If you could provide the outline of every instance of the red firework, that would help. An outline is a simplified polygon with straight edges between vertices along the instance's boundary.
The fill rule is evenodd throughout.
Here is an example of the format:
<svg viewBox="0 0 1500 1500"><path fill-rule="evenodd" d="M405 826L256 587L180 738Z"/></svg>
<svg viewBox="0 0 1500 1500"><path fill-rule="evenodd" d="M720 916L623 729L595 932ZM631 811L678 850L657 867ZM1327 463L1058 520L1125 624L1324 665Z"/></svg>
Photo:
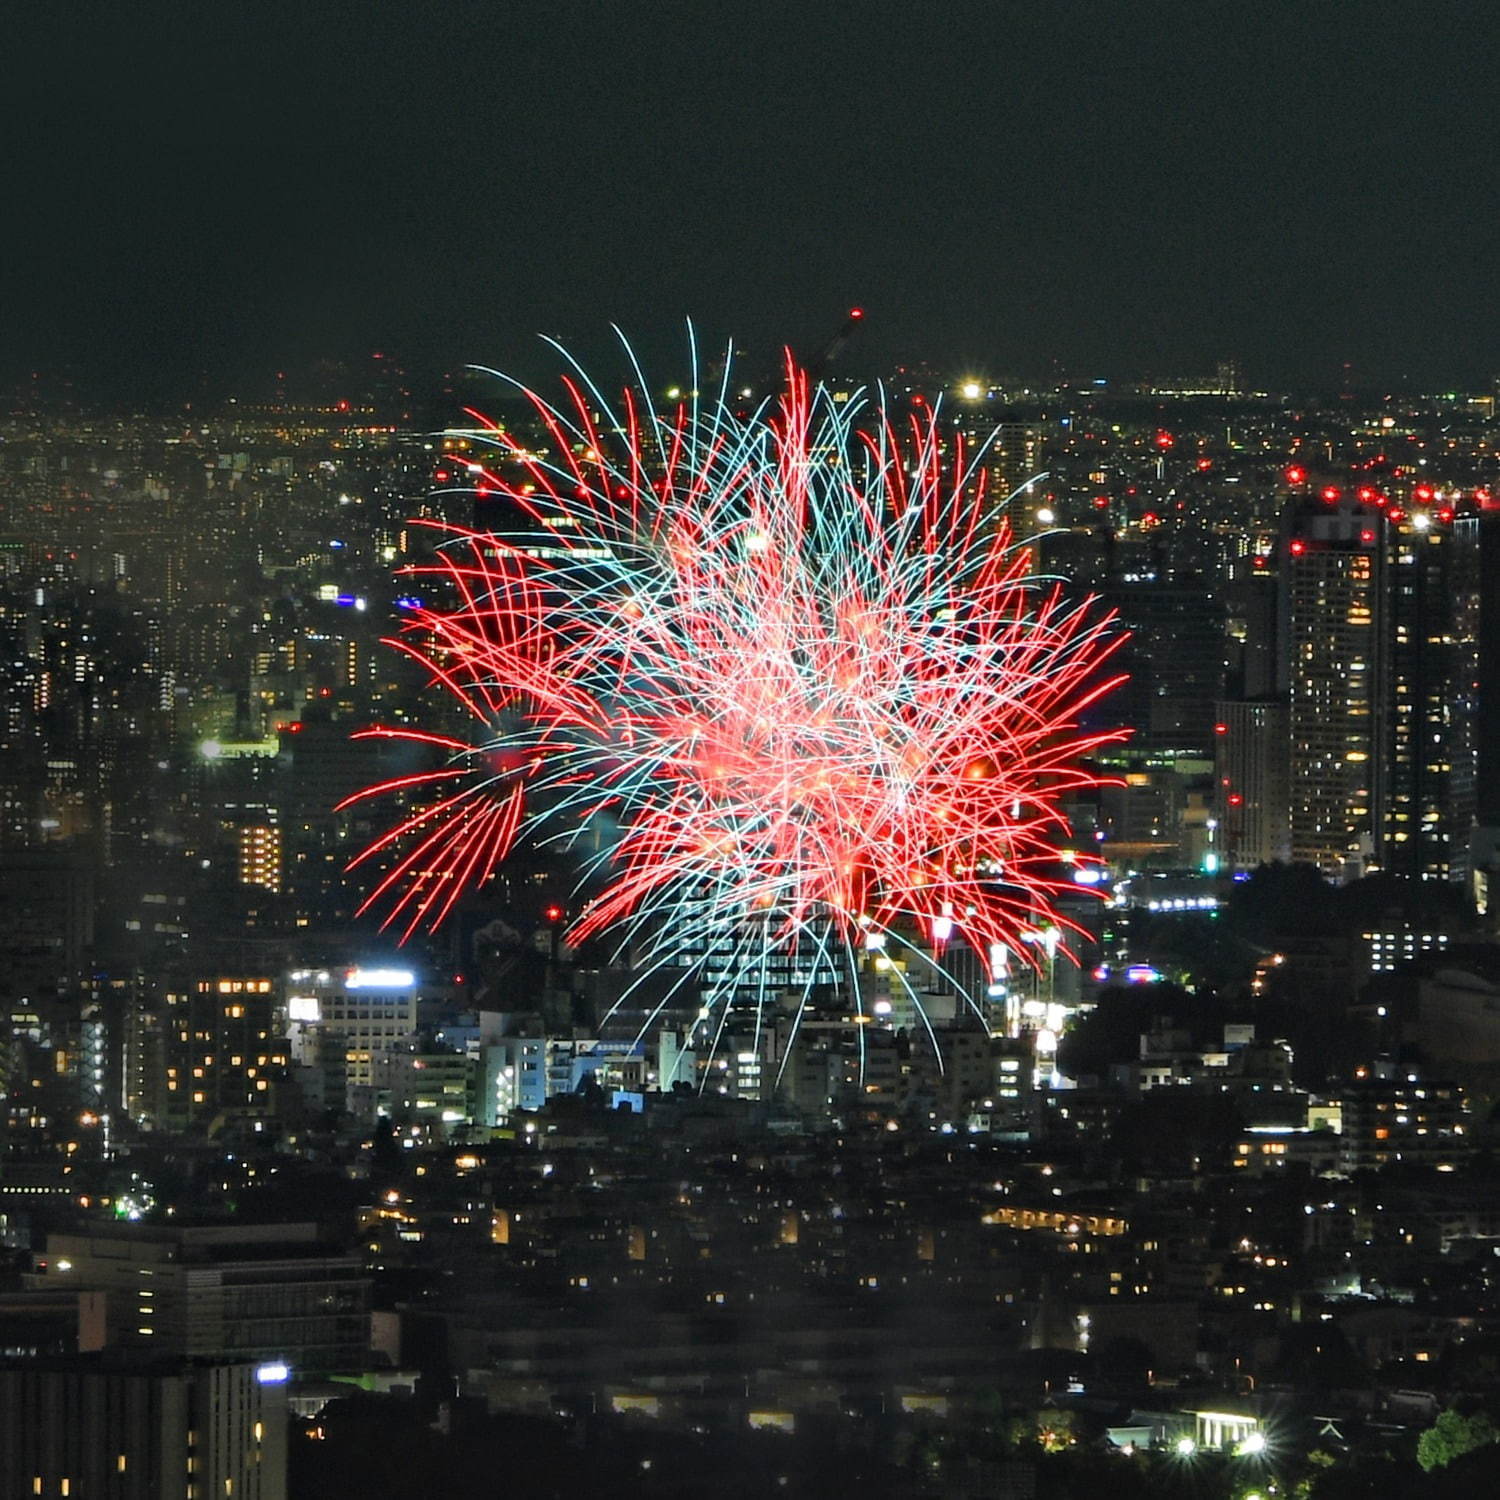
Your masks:
<svg viewBox="0 0 1500 1500"><path fill-rule="evenodd" d="M409 570L441 580L452 604L413 607L395 647L417 658L478 726L472 739L390 727L369 732L423 743L447 757L444 766L370 787L359 798L405 790L419 803L353 862L387 861L364 906L384 905L403 936L438 923L524 838L575 842L589 829L593 891L570 934L669 932L675 922L730 947L751 923L780 943L831 932L847 955L888 936L939 946L956 933L982 954L1034 955L1025 938L1046 924L1069 928L1054 899L1075 884L1059 877L1062 796L1101 784L1087 757L1121 734L1080 728L1085 713L1116 684L1104 665L1121 638L1112 620L1034 576L1031 551L1016 544L975 463L927 408L899 432L882 407L836 402L791 370L788 394L771 409L743 418L722 400L656 417L631 392L607 419L597 392L572 388L564 409L530 397L547 439L544 455L491 424L497 459L474 483L508 518L492 531L443 527L435 561Z"/></svg>

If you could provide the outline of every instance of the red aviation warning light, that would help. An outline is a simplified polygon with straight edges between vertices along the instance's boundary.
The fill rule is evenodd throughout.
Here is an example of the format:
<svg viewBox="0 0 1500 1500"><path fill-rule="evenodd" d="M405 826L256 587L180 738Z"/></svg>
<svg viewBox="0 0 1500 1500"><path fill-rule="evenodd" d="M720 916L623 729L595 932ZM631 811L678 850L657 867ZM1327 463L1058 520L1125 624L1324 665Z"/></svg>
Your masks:
<svg viewBox="0 0 1500 1500"><path fill-rule="evenodd" d="M1329 485L1323 488L1321 492L1321 498L1328 503L1335 503L1341 498L1341 491L1337 486Z"/></svg>
<svg viewBox="0 0 1500 1500"><path fill-rule="evenodd" d="M1307 474L1305 469L1297 465L1291 465L1286 468L1284 475L1286 482L1293 485L1299 485L1306 482Z"/></svg>
<svg viewBox="0 0 1500 1500"><path fill-rule="evenodd" d="M1302 539L1298 538L1290 541L1289 550L1292 556L1300 556L1304 554L1306 550L1306 544Z"/></svg>
<svg viewBox="0 0 1500 1500"><path fill-rule="evenodd" d="M1175 438L1171 433L1165 430L1158 430L1155 436L1154 441L1157 448L1163 451L1171 449L1175 444Z"/></svg>

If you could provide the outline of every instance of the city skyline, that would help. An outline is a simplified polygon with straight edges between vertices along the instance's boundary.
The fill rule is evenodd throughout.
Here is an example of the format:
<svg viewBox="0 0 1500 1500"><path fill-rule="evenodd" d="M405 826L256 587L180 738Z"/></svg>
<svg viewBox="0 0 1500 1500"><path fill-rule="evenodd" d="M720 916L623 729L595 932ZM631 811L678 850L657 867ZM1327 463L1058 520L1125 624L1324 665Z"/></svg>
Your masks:
<svg viewBox="0 0 1500 1500"><path fill-rule="evenodd" d="M383 5L148 2L132 9L32 5L8 21L9 203L0 345L0 1495L67 1500L451 1500L458 1495L977 1500L1107 1494L1119 1500L1434 1500L1495 1490L1500 1458L1500 362L1488 224L1500 178L1486 116L1500 27L1474 5L956 0L948 5L432 0Z"/></svg>
<svg viewBox="0 0 1500 1500"><path fill-rule="evenodd" d="M925 926L899 918L840 978L720 945L649 977L650 952L584 932L577 863L527 841L459 896L438 932L380 932L359 850L440 813L461 746L487 779L494 717L424 683L528 619L463 605L473 580L431 572L433 539L456 528L488 578L509 535L531 559L599 557L579 519L605 492L633 515L634 474L732 504L734 482L687 483L584 434L631 424L508 408L500 450L482 420L445 434L402 414L397 362L368 364L371 404L282 400L128 416L36 409L0 421L0 1239L0 1381L26 1409L103 1398L98 1421L39 1421L0 1454L0 1491L77 1495L100 1456L150 1497L152 1453L261 1500L311 1500L355 1474L371 1499L443 1500L529 1453L544 1495L571 1453L616 1495L827 1494L821 1465L865 1463L870 1496L994 1495L998 1474L1035 1489L1095 1470L1122 1494L1243 1497L1248 1474L1333 1500L1372 1462L1404 1486L1465 1416L1482 1360L1499 1220L1495 748L1500 464L1494 398L1290 400L1075 390L1013 408L949 385L941 414L915 390L892 392L887 417L983 467L960 492L1031 542L1016 561L1131 628L1114 660L1131 678L1064 733L1095 744L1059 800L1052 925L1033 899L1011 948L976 950L966 896ZM721 680L759 717L765 680L700 646L706 746L734 743ZM794 753L749 774L748 804L786 773L794 823L822 796ZM107 1414L124 1379L176 1422L181 1441ZM193 1444L185 1416L226 1396L243 1415L224 1444ZM766 621L778 527L746 534L755 609ZM604 638L646 606L637 583L601 576ZM466 631L420 662L381 643L404 625ZM682 553L700 596L716 530ZM819 557L869 547L832 518ZM685 400L664 391L634 404L669 425ZM701 1025L725 985L756 1002ZM482 698L507 665L474 660ZM840 375L829 408L859 422ZM1308 1363L1308 1335L1347 1352ZM883 695L853 689L853 724ZM1027 715L1067 681L1027 691ZM392 784L394 808L353 794ZM1010 859L993 895L1019 896Z"/></svg>

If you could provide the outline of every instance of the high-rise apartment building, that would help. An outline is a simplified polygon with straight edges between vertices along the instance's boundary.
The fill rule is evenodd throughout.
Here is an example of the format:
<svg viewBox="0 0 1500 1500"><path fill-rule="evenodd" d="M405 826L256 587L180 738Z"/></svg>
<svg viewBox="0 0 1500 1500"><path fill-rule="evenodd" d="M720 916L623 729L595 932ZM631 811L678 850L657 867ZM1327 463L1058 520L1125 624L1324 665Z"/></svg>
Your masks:
<svg viewBox="0 0 1500 1500"><path fill-rule="evenodd" d="M1455 539L1448 525L1452 512L1426 510L1388 512L1384 531L1384 649L1378 717L1377 847L1380 867L1402 875L1445 880L1463 877L1474 816L1474 701L1463 692L1459 670L1465 656L1454 573Z"/></svg>
<svg viewBox="0 0 1500 1500"><path fill-rule="evenodd" d="M163 1123L174 1129L211 1128L268 1118L275 1111L277 1087L288 1064L288 1049L280 1031L275 982L266 977L216 976L195 978L168 990L163 1010L165 1082L159 1096Z"/></svg>
<svg viewBox="0 0 1500 1500"><path fill-rule="evenodd" d="M1290 854L1294 861L1312 863L1331 877L1357 875L1375 861L1376 718L1380 689L1382 607L1380 519L1352 497L1292 503L1288 510L1283 535L1281 631L1288 708Z"/></svg>
<svg viewBox="0 0 1500 1500"><path fill-rule="evenodd" d="M1280 622L1283 682L1288 701L1291 857L1342 877L1378 868L1417 878L1462 881L1469 874L1469 850L1476 824L1484 821L1485 769L1500 720L1500 668L1493 665L1500 635L1500 533L1482 508L1456 515L1456 496L1419 484L1406 505L1367 486L1351 493L1331 484L1289 504L1283 528Z"/></svg>
<svg viewBox="0 0 1500 1500"><path fill-rule="evenodd" d="M1500 501L1480 500L1471 511L1456 517L1452 532L1453 660L1453 709L1464 727L1454 747L1452 793L1455 803L1472 814L1468 848L1463 851L1462 872L1469 880L1491 882L1495 867L1493 850L1500 846ZM1460 824L1453 831L1462 835Z"/></svg>

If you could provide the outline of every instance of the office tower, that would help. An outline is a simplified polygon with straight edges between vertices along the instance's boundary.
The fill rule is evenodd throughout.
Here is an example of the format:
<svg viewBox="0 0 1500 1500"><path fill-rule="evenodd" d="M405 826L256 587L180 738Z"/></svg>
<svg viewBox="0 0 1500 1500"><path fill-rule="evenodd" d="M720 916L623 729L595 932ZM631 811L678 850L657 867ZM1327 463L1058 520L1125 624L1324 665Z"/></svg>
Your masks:
<svg viewBox="0 0 1500 1500"><path fill-rule="evenodd" d="M362 1116L374 1117L383 1085L389 1090L387 1059L408 1044L417 1029L417 977L409 970L357 967L348 969L295 971L289 978L287 1006L293 1046L301 1064L328 1068L327 1057L317 1057L330 1046L342 1049L345 1096L338 1104Z"/></svg>
<svg viewBox="0 0 1500 1500"><path fill-rule="evenodd" d="M140 1128L149 1129L164 1126L167 1120L167 1034L164 997L145 993L143 987L130 997L121 1022L121 1088L119 1104L124 1114Z"/></svg>
<svg viewBox="0 0 1500 1500"><path fill-rule="evenodd" d="M350 917L358 900L343 874L350 850L375 831L370 808L362 807L343 812L336 810L344 797L389 775L377 741L351 739L351 724L327 716L326 705L309 705L300 720L282 726L277 764L278 782L276 832L279 889L290 896L297 926L337 927ZM268 821L259 815L251 821L262 825Z"/></svg>
<svg viewBox="0 0 1500 1500"><path fill-rule="evenodd" d="M1235 699L1255 700L1276 694L1278 673L1278 580L1268 558L1258 555L1237 560L1232 579L1225 592L1227 612L1226 628L1229 662L1228 691Z"/></svg>
<svg viewBox="0 0 1500 1500"><path fill-rule="evenodd" d="M1222 867L1229 870L1252 869L1261 864L1288 860L1290 853L1290 811L1288 705L1284 699L1271 697L1245 701L1219 701L1215 706L1215 776L1214 815L1217 825L1215 844Z"/></svg>
<svg viewBox="0 0 1500 1500"><path fill-rule="evenodd" d="M1375 859L1375 723L1381 659L1380 518L1352 497L1333 500L1292 501L1284 517L1282 551L1281 641L1289 710L1290 840L1292 860L1314 864L1332 878L1359 875Z"/></svg>
<svg viewBox="0 0 1500 1500"><path fill-rule="evenodd" d="M753 912L744 916L738 929L728 934L709 931L710 922L695 917L692 903L684 903L661 938L654 940L656 952L671 952L670 966L695 969L694 983L704 1003L753 1016L784 995L830 996L850 985L841 945L826 925L812 924L789 941L776 930L780 915ZM701 1031L711 1036L714 1023L703 1017Z"/></svg>
<svg viewBox="0 0 1500 1500"><path fill-rule="evenodd" d="M104 1500L285 1500L287 1475L285 1370L279 1366L179 1360L138 1360L115 1357L81 1356L0 1365L0 1494L20 1500L35 1496Z"/></svg>
<svg viewBox="0 0 1500 1500"><path fill-rule="evenodd" d="M1121 715L1133 731L1132 746L1139 749L1191 749L1207 754L1212 739L1213 705L1225 692L1227 643L1225 610L1222 600L1204 584L1164 582L1151 572L1134 579L1122 579L1109 589L1106 597L1132 635L1119 662L1131 680L1110 701L1110 713Z"/></svg>

